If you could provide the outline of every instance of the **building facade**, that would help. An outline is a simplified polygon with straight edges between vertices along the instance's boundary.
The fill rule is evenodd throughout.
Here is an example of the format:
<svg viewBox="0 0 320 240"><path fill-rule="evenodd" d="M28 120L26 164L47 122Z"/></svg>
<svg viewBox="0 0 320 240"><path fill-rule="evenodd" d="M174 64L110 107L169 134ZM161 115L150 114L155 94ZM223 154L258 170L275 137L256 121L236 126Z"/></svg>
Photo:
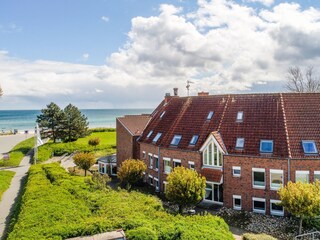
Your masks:
<svg viewBox="0 0 320 240"><path fill-rule="evenodd" d="M320 145L320 94L314 93L237 94L221 95L209 95L203 92L197 96L187 97L167 96L150 116L150 120L139 137L139 157L147 163L146 181L160 191L164 191L167 177L175 166L182 166L193 169L206 177L207 182L204 200L238 210L253 211L259 213L284 216L283 208L277 205L279 201L278 189L289 181L297 181L312 182L320 178L320 159L318 149Z"/></svg>

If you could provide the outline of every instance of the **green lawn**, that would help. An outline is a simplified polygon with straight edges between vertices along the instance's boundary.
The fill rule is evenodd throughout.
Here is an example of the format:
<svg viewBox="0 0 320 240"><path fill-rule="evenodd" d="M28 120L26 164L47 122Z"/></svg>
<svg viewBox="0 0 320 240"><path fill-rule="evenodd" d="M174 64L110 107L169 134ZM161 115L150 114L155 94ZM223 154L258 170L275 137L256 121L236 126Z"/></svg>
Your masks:
<svg viewBox="0 0 320 240"><path fill-rule="evenodd" d="M20 213L17 217L17 221L13 227L13 231L9 235L8 240L37 239L64 239L72 237L90 235L122 228L129 239L148 239L155 240L159 239L190 240L204 239L225 240L234 239L227 225L222 218L210 215L197 215L191 216L171 215L163 209L161 201L154 196L132 191L106 189L100 190L94 187L89 177L70 176L58 163L50 164L34 165L30 168L26 190L22 198Z"/></svg>
<svg viewBox="0 0 320 240"><path fill-rule="evenodd" d="M9 187L12 179L15 174L15 172L9 171L0 171L0 201L1 199L3 194Z"/></svg>
<svg viewBox="0 0 320 240"><path fill-rule="evenodd" d="M94 152L97 157L103 156L115 153L116 149L116 132L93 132L88 137L80 138L76 141L67 143L57 143L49 142L39 147L38 156L38 162L42 162L47 160L53 156L60 156L66 153L70 154L76 151ZM99 145L95 148L89 145L88 144L88 140L92 138L100 138L101 141Z"/></svg>
<svg viewBox="0 0 320 240"><path fill-rule="evenodd" d="M32 137L28 139L21 142L14 147L10 152L10 158L9 160L5 160L1 159L0 162L0 167L3 166L18 166L25 155L26 154L34 147L35 143L35 139Z"/></svg>

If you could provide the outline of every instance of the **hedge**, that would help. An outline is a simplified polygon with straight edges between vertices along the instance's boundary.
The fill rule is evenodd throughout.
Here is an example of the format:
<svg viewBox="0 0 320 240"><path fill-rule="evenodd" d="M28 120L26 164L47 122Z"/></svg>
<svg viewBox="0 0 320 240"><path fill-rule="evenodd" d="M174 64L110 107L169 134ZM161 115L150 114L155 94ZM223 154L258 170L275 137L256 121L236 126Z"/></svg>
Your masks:
<svg viewBox="0 0 320 240"><path fill-rule="evenodd" d="M57 163L44 165L37 165L31 167L25 193L22 199L21 209L18 220L8 238L9 240L18 239L62 239L79 236L91 235L107 231L112 231L121 228L126 232L130 239L146 239L145 235L150 239L209 239L224 240L233 239L226 223L219 217L210 215L200 216L175 216L168 213L163 209L161 201L156 197L133 191L129 192L120 189L116 191L111 189L97 190L90 187L85 178L77 176L71 176L62 168Z"/></svg>
<svg viewBox="0 0 320 240"><path fill-rule="evenodd" d="M243 235L242 238L244 240L275 240L277 239L269 235L265 234L257 234L247 233Z"/></svg>

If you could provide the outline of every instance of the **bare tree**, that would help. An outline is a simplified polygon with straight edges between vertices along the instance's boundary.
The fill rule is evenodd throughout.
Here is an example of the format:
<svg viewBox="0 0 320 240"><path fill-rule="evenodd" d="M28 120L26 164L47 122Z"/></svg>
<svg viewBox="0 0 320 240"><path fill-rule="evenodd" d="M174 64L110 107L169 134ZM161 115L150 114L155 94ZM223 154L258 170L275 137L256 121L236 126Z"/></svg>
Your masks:
<svg viewBox="0 0 320 240"><path fill-rule="evenodd" d="M316 77L314 73L313 67L307 67L304 74L300 68L301 67L294 66L296 67L290 67L288 70L287 77L286 75L287 80L286 87L289 91L294 92L302 93L305 92L320 92L320 79L317 75Z"/></svg>

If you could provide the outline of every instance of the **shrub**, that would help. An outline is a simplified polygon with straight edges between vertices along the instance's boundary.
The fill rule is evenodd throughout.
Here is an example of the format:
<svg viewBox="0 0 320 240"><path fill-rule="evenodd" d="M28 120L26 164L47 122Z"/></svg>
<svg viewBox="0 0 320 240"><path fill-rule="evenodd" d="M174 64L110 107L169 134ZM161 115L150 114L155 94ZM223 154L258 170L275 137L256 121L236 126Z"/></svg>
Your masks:
<svg viewBox="0 0 320 240"><path fill-rule="evenodd" d="M140 227L133 229L126 232L126 234L127 238L131 240L131 239L136 240L156 240L158 239L157 235L155 231L149 228L145 227Z"/></svg>
<svg viewBox="0 0 320 240"><path fill-rule="evenodd" d="M132 159L128 159L123 162L117 174L118 178L120 179L120 183L128 188L142 180L143 176L143 172L145 171L147 167L145 163L143 161L139 160Z"/></svg>
<svg viewBox="0 0 320 240"><path fill-rule="evenodd" d="M247 233L243 235L242 238L244 240L275 240L277 239L269 235L265 234L255 234Z"/></svg>
<svg viewBox="0 0 320 240"><path fill-rule="evenodd" d="M98 138L93 138L89 139L88 144L91 146L95 147L100 144L100 140L101 142L100 138L96 137Z"/></svg>
<svg viewBox="0 0 320 240"><path fill-rule="evenodd" d="M85 177L86 175L86 171L90 169L90 168L96 161L95 156L91 153L78 153L74 155L73 159L75 164L82 169L85 170Z"/></svg>

